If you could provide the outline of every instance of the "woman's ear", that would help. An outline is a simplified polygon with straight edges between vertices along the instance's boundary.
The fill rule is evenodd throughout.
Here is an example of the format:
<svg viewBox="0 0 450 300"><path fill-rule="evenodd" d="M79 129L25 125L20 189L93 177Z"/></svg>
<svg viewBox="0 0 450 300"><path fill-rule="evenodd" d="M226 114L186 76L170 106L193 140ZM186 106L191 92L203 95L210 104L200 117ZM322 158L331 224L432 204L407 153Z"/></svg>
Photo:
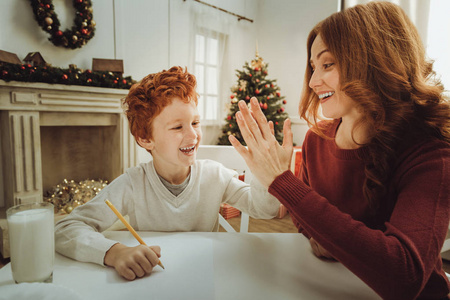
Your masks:
<svg viewBox="0 0 450 300"><path fill-rule="evenodd" d="M138 142L139 145L145 149L150 151L153 150L154 146L154 145L153 141L148 139L138 138L137 142Z"/></svg>

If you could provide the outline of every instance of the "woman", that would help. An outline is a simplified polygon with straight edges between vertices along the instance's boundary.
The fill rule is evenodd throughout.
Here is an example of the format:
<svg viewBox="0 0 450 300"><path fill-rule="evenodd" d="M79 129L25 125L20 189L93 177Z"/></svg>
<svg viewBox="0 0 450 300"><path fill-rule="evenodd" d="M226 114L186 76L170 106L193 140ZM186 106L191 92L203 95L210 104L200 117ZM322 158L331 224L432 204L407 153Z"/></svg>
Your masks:
<svg viewBox="0 0 450 300"><path fill-rule="evenodd" d="M249 149L244 147L231 135L230 142L243 157L261 183L288 208L299 230L309 238L314 252L317 256L338 260L365 282L384 299L449 299L449 282L442 268L440 253L448 229L450 212L449 190L450 176L450 106L443 94L443 87L433 76L432 64L425 59L425 52L416 28L398 6L387 2L372 2L366 5L359 5L332 15L318 24L311 32L307 40L308 62L299 114L313 127L307 134L302 148L303 162L300 178L296 178L288 169L292 151L292 134L289 120L284 125L285 139L282 146L278 144L255 98L251 100L251 113L242 100L236 119ZM319 106L324 117L332 120L319 121Z"/></svg>

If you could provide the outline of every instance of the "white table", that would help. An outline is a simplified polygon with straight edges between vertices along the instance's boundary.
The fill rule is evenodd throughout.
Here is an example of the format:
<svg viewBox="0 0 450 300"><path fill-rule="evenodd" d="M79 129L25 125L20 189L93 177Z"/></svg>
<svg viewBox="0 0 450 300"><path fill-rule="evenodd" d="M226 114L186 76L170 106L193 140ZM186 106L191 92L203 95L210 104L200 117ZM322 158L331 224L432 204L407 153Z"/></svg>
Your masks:
<svg viewBox="0 0 450 300"><path fill-rule="evenodd" d="M366 299L380 299L370 288L338 262L322 261L314 256L306 238L299 234L289 233L205 233L198 232L174 233L139 232L141 236L148 245L160 245L162 249L161 260L167 269L156 267L151 275L132 281L128 281L122 278L112 269L89 263L78 262L56 254L53 284L76 291L83 299L107 300L120 299L132 300L137 299L193 299L197 300L218 299L309 299ZM128 231L111 231L104 234L110 238L131 246L138 243ZM9 264L0 270L0 299L6 296L1 290L14 285Z"/></svg>

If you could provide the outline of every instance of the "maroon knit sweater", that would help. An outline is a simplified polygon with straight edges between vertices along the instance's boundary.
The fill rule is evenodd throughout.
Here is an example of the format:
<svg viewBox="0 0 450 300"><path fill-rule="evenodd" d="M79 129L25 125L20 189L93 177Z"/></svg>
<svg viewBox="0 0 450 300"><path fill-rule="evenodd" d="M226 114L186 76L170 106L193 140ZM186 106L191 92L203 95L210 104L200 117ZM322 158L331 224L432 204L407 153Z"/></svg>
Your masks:
<svg viewBox="0 0 450 300"><path fill-rule="evenodd" d="M302 148L303 162L301 178L297 178L288 170L276 178L269 188L269 192L287 207L297 226L307 237L311 236L345 266L367 284L384 299L449 299L450 284L442 268L440 252L448 229L450 214L450 145L436 139L421 140L402 150L395 164L392 178L388 187L387 202L392 204L392 208L384 214L373 216L370 212L362 191L365 175L362 159L368 155L368 149L363 147L355 150L338 149L334 140L324 139L309 130ZM326 135L333 137L341 120L335 120L328 128Z"/></svg>

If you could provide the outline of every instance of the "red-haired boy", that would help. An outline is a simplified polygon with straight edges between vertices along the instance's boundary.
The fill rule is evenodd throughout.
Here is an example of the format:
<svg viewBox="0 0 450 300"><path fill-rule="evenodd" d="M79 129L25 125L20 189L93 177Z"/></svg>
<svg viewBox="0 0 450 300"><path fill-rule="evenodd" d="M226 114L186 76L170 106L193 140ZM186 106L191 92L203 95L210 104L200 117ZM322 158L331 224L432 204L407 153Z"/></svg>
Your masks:
<svg viewBox="0 0 450 300"><path fill-rule="evenodd" d="M104 237L101 233L117 221L116 215L105 205L104 200L108 198L123 215L128 215L133 229L144 231L218 231L218 215L221 203L228 203L255 218L272 218L278 213L279 203L256 179L249 185L239 180L237 172L228 169L216 162L209 160L196 160L196 152L201 140L202 134L197 106L196 78L181 67L173 67L168 70L146 76L143 80L133 86L124 100L125 110L130 126L130 130L139 145L151 153L153 160L130 169L113 181L93 199L84 205L78 207L68 216L56 224L56 250L62 254L77 260L97 263L114 267L120 275L130 280L149 274L159 261L161 248L144 246L128 247Z"/></svg>

